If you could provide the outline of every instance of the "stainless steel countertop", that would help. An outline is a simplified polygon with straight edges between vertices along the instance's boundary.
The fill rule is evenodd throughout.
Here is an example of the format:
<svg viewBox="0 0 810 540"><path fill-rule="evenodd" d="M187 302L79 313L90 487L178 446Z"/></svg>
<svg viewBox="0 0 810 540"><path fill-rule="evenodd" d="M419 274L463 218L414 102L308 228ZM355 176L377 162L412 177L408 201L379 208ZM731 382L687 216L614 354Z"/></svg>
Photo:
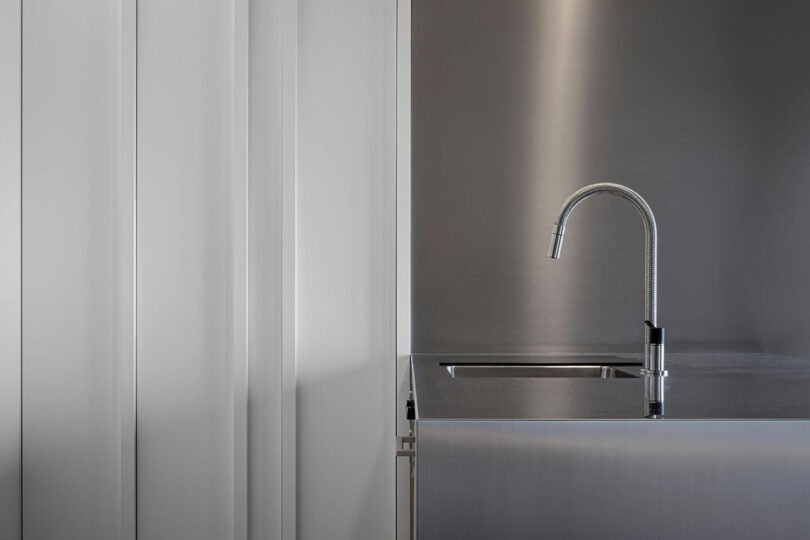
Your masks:
<svg viewBox="0 0 810 540"><path fill-rule="evenodd" d="M412 356L413 379L418 420L476 419L525 420L643 419L643 381L639 378L595 379L567 378L452 377L446 364L540 364L601 362L608 355L616 362L639 363L643 355L602 353L597 355L583 354L500 355L416 354ZM666 380L665 419L810 419L810 360L762 353L713 353L671 353L666 356L669 375Z"/></svg>

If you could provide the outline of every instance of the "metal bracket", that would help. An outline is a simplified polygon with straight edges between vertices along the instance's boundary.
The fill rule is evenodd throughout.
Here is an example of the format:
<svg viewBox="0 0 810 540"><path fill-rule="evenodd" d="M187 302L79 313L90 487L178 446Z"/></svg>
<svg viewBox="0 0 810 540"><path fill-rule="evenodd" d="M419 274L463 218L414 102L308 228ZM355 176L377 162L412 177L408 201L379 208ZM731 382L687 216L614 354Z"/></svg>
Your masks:
<svg viewBox="0 0 810 540"><path fill-rule="evenodd" d="M415 540L415 458L416 453L415 442L415 437L413 434L413 425L414 421L409 419L410 429L410 435L396 436L396 457L408 457L410 475L409 488L409 522L410 540Z"/></svg>
<svg viewBox="0 0 810 540"><path fill-rule="evenodd" d="M396 457L415 457L415 437L411 435L406 436L396 436Z"/></svg>

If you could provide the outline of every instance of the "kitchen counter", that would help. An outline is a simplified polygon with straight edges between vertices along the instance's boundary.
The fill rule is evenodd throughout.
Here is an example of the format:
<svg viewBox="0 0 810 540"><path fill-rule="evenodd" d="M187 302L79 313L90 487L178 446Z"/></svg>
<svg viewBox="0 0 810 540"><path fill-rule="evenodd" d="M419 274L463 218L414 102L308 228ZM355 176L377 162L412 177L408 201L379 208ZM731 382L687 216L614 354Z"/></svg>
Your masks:
<svg viewBox="0 0 810 540"><path fill-rule="evenodd" d="M644 419L642 378L626 377L604 379L566 378L454 376L448 366L490 364L528 365L533 364L628 364L623 370L636 375L643 358L641 354L582 354L500 355L416 354L411 357L417 420L599 420ZM669 353L666 360L669 373L665 383L665 420L736 419L762 420L785 419L810 419L810 360L762 353L714 353Z"/></svg>

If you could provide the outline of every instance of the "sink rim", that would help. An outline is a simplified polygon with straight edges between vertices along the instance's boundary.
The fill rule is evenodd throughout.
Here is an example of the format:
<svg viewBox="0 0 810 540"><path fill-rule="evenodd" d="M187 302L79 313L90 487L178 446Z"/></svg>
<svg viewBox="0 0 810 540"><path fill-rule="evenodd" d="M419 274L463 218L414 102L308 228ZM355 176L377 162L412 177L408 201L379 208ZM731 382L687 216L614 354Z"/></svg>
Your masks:
<svg viewBox="0 0 810 540"><path fill-rule="evenodd" d="M460 378L498 379L523 378L591 379L608 380L635 378L640 378L641 363L629 362L618 364L600 362L591 364L573 363L462 363L445 362L440 364L453 379Z"/></svg>

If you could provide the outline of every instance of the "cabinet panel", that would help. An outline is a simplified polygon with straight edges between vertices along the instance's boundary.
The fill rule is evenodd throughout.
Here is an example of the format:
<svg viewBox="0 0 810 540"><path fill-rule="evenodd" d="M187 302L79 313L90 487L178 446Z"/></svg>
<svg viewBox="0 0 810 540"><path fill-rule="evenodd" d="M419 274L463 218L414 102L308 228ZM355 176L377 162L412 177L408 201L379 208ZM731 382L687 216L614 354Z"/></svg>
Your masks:
<svg viewBox="0 0 810 540"><path fill-rule="evenodd" d="M238 312L239 255L238 235L239 188L233 176L233 155L234 3L217 0L141 0L138 6L138 387L138 536L152 540L169 539L221 540L234 537L235 429L234 390L239 383L233 345L238 337L234 322Z"/></svg>
<svg viewBox="0 0 810 540"><path fill-rule="evenodd" d="M394 1L377 2L351 1L330 3L306 0L299 1L299 78L297 234L297 443L298 537L305 540L334 539L383 540L395 537L394 421L396 273L395 232L396 208L396 6Z"/></svg>
<svg viewBox="0 0 810 540"><path fill-rule="evenodd" d="M295 0L259 0L250 2L250 43L249 66L250 73L249 242L248 247L249 303L249 431L249 508L251 540L279 540L294 537L294 493L283 483L282 466L295 475L295 460L283 450L283 443L294 448L295 431L289 430L290 440L282 442L283 421L291 416L290 404L295 399L282 399L291 354L285 352L285 340L289 349L294 336L284 328L295 324L283 292L294 289L283 269L294 264L294 250L288 258L283 252L286 243L294 240L294 231L285 226L284 207L284 182L294 183L294 176L286 171L294 160L294 137L284 135L294 132L294 121L285 115L294 112L294 104L288 101L290 89L294 89L294 77L285 81L282 71L294 56L295 19L289 20L290 11L295 11ZM282 506L287 514L293 507L292 518L282 526Z"/></svg>
<svg viewBox="0 0 810 540"><path fill-rule="evenodd" d="M123 311L118 290L127 286L119 280L121 237L125 236L117 210L120 174L121 7L113 1L65 2L54 0L32 0L23 3L23 99L22 161L23 175L22 336L23 358L23 531L26 538L105 539L121 537L122 475L121 389L118 383L120 351L116 345Z"/></svg>
<svg viewBox="0 0 810 540"><path fill-rule="evenodd" d="M20 535L20 432L21 310L20 242L21 238L21 198L20 153L21 149L20 114L21 39L20 24L20 1L0 0L0 105L0 540L18 539Z"/></svg>

